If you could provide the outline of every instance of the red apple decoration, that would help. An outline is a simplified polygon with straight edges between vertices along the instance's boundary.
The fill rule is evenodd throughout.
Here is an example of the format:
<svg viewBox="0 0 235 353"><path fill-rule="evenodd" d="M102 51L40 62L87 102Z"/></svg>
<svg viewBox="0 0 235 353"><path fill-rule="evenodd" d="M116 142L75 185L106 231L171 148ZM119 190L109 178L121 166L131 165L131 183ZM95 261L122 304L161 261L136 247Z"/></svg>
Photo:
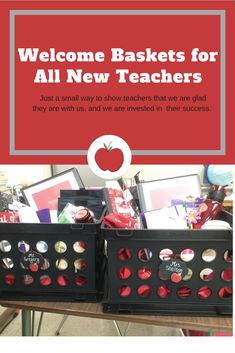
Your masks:
<svg viewBox="0 0 235 353"><path fill-rule="evenodd" d="M108 171L115 172L120 169L123 163L123 159L124 159L122 150L118 148L114 148L111 146L112 142L110 142L108 146L104 143L102 148L98 149L95 155L95 160L98 166L104 171Z"/></svg>
<svg viewBox="0 0 235 353"><path fill-rule="evenodd" d="M172 273L171 277L171 281L175 283L179 283L182 279L181 275L177 273Z"/></svg>
<svg viewBox="0 0 235 353"><path fill-rule="evenodd" d="M34 263L32 263L29 265L29 269L33 272L37 272L39 268L38 264Z"/></svg>

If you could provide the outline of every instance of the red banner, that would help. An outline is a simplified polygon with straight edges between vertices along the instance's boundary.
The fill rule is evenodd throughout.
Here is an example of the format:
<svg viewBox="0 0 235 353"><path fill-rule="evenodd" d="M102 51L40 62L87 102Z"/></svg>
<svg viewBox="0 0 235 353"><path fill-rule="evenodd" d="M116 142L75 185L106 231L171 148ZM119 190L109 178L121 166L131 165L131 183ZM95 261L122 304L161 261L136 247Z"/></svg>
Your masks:
<svg viewBox="0 0 235 353"><path fill-rule="evenodd" d="M2 2L1 21L1 117L0 163L87 163L86 153L93 141L103 135L117 135L126 141L132 152L132 163L234 163L234 90L234 40L235 4L227 1L215 2L166 2L128 2L89 2L89 6L83 2Z"/></svg>

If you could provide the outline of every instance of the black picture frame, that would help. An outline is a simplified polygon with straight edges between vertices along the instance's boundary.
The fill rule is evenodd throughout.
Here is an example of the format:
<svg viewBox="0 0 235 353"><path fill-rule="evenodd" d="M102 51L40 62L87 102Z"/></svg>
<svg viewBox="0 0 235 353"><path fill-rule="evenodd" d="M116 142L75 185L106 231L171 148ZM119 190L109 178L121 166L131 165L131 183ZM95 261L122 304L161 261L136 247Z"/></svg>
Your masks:
<svg viewBox="0 0 235 353"><path fill-rule="evenodd" d="M70 168L70 169L38 182L31 185L27 187L22 189L22 193L26 203L35 210L43 209L44 208L48 208L51 210L56 210L57 208L58 199L60 196L60 190L64 189L71 190L77 190L84 187L83 182L76 168Z"/></svg>
<svg viewBox="0 0 235 353"><path fill-rule="evenodd" d="M177 197L188 197L186 196L201 197L201 192L200 179L198 174L192 174L188 175L178 176L175 177L162 179L143 182L137 184L137 188L140 206L142 212L150 211L164 207L169 206L168 202L170 202L172 198ZM158 198L158 199L153 205L153 198L150 192L155 192ZM179 187L186 192L178 192ZM165 202L161 201L165 198Z"/></svg>

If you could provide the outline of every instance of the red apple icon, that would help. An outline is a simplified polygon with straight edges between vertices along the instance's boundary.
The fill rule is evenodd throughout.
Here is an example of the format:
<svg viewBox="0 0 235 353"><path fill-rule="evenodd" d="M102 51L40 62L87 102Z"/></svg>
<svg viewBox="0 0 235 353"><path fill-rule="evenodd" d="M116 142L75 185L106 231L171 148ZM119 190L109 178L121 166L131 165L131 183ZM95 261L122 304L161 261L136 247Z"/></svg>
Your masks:
<svg viewBox="0 0 235 353"><path fill-rule="evenodd" d="M119 178L127 171L131 164L132 154L130 148L124 139L118 136L114 135L104 135L95 139L91 144L88 149L87 154L87 161L90 168L97 176L101 178L110 180Z"/></svg>
<svg viewBox="0 0 235 353"><path fill-rule="evenodd" d="M111 142L107 145L104 143L102 148L98 149L95 155L95 160L100 169L104 171L108 171L115 172L120 169L123 163L124 158L122 150L118 148L113 148L112 146L112 142Z"/></svg>

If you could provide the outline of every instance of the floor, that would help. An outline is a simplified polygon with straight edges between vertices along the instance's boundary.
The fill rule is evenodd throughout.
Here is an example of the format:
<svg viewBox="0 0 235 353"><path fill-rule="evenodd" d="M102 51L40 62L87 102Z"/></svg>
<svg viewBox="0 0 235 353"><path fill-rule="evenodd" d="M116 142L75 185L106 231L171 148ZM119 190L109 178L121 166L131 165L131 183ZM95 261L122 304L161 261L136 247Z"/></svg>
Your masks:
<svg viewBox="0 0 235 353"><path fill-rule="evenodd" d="M107 320L73 317L75 316L69 316L60 330L60 336L118 336L118 333L113 322L114 321ZM160 327L131 323L126 333L126 336L182 336L180 330L174 328ZM64 315L57 314L45 313L43 318L40 336L56 336L56 331ZM3 336L21 336L21 313L14 319L13 319L0 335ZM128 324L125 322L117 322L122 333L124 332ZM40 313L37 312L35 316L35 332L37 329ZM0 306L0 315L6 309Z"/></svg>

